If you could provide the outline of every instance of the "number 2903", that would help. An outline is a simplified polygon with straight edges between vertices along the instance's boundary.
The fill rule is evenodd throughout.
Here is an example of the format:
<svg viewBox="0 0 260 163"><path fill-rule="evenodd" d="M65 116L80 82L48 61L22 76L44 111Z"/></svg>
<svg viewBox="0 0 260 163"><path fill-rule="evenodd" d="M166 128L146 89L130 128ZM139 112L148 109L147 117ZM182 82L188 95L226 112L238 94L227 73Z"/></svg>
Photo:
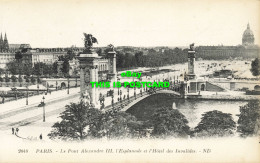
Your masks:
<svg viewBox="0 0 260 163"><path fill-rule="evenodd" d="M18 149L18 153L28 153L28 149Z"/></svg>

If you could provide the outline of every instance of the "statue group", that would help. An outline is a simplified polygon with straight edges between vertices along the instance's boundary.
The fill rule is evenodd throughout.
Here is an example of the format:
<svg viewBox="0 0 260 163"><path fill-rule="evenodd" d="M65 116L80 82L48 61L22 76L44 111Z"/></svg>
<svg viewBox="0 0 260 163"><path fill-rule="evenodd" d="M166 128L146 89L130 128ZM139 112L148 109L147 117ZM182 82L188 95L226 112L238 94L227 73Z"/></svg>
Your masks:
<svg viewBox="0 0 260 163"><path fill-rule="evenodd" d="M98 43L98 42L96 38L91 35L93 34L88 34L84 33L85 38L84 39L84 45L86 49L85 48L85 52L91 52L92 47L93 49L93 45L94 43Z"/></svg>

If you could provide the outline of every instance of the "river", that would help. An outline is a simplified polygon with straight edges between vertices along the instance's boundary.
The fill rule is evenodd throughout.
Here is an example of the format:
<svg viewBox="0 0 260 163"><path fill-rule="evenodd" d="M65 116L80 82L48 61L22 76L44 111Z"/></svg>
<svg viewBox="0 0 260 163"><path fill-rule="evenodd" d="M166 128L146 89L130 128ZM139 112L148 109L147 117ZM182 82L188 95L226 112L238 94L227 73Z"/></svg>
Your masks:
<svg viewBox="0 0 260 163"><path fill-rule="evenodd" d="M221 112L233 114L231 115L236 123L239 117L235 115L240 114L239 107L240 106L247 104L247 102L245 101L238 101L216 100L205 100L181 99L177 99L172 96L167 95L163 94L157 94L150 96L134 105L126 111L132 114L133 115L139 120L149 120L149 119L157 108L162 107L171 107L177 109L183 114L184 114L187 119L191 128L195 128L200 121L203 113L214 110L223 111Z"/></svg>

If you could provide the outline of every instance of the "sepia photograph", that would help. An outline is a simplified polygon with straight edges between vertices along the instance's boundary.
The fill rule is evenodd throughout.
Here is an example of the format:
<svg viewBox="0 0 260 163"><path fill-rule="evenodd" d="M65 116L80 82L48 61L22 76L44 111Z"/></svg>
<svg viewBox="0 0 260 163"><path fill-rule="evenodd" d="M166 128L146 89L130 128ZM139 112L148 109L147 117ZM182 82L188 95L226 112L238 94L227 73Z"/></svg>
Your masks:
<svg viewBox="0 0 260 163"><path fill-rule="evenodd" d="M0 162L160 162L260 162L260 12L260 0L254 0L145 0L6 0L0 0Z"/></svg>

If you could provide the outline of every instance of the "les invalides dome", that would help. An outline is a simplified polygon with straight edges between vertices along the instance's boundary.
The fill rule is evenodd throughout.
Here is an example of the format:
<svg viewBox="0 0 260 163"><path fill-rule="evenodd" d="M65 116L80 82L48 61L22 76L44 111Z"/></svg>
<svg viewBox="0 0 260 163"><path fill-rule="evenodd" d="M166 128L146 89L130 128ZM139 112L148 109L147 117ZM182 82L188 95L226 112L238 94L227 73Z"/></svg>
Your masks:
<svg viewBox="0 0 260 163"><path fill-rule="evenodd" d="M249 24L248 22L247 28L244 32L243 34L242 41L242 45L246 45L244 46L250 45L254 45L254 35L251 29L250 28Z"/></svg>

